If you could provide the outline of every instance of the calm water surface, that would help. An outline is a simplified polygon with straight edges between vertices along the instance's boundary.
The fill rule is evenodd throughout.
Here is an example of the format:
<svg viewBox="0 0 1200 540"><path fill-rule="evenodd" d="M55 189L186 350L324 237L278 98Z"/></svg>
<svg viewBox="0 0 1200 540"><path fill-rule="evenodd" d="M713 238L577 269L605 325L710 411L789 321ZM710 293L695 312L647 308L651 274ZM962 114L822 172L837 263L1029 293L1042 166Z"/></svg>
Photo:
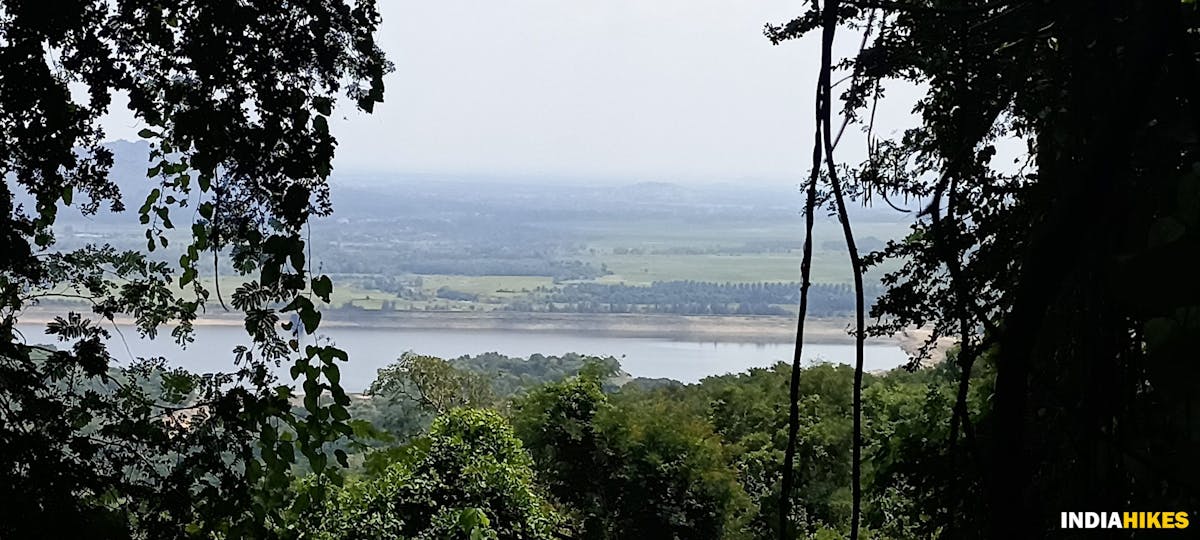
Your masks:
<svg viewBox="0 0 1200 540"><path fill-rule="evenodd" d="M362 391L374 378L377 370L409 351L446 358L490 352L526 357L532 354L559 355L570 352L619 358L624 370L636 377L669 378L690 383L708 376L743 371L752 367L766 367L780 361L790 361L793 347L789 344L707 343L664 339L612 337L581 334L489 331L376 329L328 327L319 331L350 354L350 363L341 366L343 386L349 391ZM233 347L249 342L245 332L240 326L205 326L197 328L196 341L182 350L169 339L140 340L133 328L121 327L124 339L114 334L109 348L119 361L141 356L166 356L172 363L196 372L230 370ZM905 352L892 345L868 345L865 350L865 370L895 368L906 360ZM854 346L809 344L804 347L804 360L853 363ZM30 343L47 342L43 337L44 327L23 324L20 328ZM286 367L279 372L286 378Z"/></svg>

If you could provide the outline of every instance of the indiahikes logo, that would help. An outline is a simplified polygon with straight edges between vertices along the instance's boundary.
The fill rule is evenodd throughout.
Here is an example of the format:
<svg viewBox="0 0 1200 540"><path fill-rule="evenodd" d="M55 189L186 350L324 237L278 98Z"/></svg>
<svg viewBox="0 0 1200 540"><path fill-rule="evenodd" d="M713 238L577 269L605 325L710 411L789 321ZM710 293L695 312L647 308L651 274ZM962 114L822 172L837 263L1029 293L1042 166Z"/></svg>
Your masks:
<svg viewBox="0 0 1200 540"><path fill-rule="evenodd" d="M1060 520L1062 528L1077 529L1077 528L1100 529L1186 529L1189 525L1189 520L1187 512L1061 512Z"/></svg>

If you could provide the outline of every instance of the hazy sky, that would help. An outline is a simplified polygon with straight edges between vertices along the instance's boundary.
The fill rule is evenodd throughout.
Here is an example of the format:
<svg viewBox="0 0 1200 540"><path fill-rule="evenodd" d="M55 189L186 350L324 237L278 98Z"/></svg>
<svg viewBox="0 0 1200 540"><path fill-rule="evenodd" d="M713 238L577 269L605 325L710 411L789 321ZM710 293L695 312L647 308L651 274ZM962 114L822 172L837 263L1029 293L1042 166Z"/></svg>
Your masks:
<svg viewBox="0 0 1200 540"><path fill-rule="evenodd" d="M386 101L370 116L343 107L332 127L340 142L336 164L337 173L448 173L676 181L757 181L794 184L804 172L811 142L812 96L819 43L814 38L775 47L761 34L764 23L784 21L805 8L801 1L759 0L380 0L384 20L380 41L397 69L387 80ZM106 124L113 138L135 138L139 125L118 114ZM846 47L856 46L857 38L846 33L842 41Z"/></svg>

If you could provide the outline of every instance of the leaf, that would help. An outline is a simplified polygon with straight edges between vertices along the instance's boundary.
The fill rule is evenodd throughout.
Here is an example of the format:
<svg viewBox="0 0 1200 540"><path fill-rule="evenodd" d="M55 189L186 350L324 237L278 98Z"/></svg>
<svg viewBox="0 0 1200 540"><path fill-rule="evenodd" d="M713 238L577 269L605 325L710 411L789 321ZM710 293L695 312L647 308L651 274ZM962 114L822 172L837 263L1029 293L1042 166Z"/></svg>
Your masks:
<svg viewBox="0 0 1200 540"><path fill-rule="evenodd" d="M321 453L316 453L310 457L309 462L312 469L315 473L320 474L325 469L327 462L327 458L325 454Z"/></svg>
<svg viewBox="0 0 1200 540"><path fill-rule="evenodd" d="M335 404L330 406L330 414L333 419L340 422L344 422L350 419L351 416L345 407L341 405Z"/></svg>
<svg viewBox="0 0 1200 540"><path fill-rule="evenodd" d="M293 267L296 272L301 273L305 271L305 256L302 250L297 250L289 255Z"/></svg>
<svg viewBox="0 0 1200 540"><path fill-rule="evenodd" d="M327 116L331 115L332 111L332 99L325 97L317 97L313 99L314 109L322 115Z"/></svg>
<svg viewBox="0 0 1200 540"><path fill-rule="evenodd" d="M301 492L292 503L293 508L300 512L306 511L312 504L310 495L306 492Z"/></svg>
<svg viewBox="0 0 1200 540"><path fill-rule="evenodd" d="M332 362L321 368L330 384L336 386L340 384L340 372L338 366Z"/></svg>
<svg viewBox="0 0 1200 540"><path fill-rule="evenodd" d="M144 128L137 133L139 137L147 139L156 137L158 134L148 128Z"/></svg>
<svg viewBox="0 0 1200 540"><path fill-rule="evenodd" d="M317 329L321 321L322 316L321 312L317 311L310 306L299 310L299 316L307 334L313 334Z"/></svg>
<svg viewBox="0 0 1200 540"><path fill-rule="evenodd" d="M333 386L330 390L336 404L344 406L350 406L350 399L341 386Z"/></svg>
<svg viewBox="0 0 1200 540"><path fill-rule="evenodd" d="M260 281L264 286L273 285L279 281L280 273L279 265L269 261L263 265L260 272Z"/></svg>
<svg viewBox="0 0 1200 540"><path fill-rule="evenodd" d="M195 269L189 267L184 270L180 278L179 282L179 286L182 288L190 283L196 279L197 273Z"/></svg>
<svg viewBox="0 0 1200 540"><path fill-rule="evenodd" d="M378 431L373 424L365 420L351 420L349 423L355 436L361 438L367 438L373 436Z"/></svg>
<svg viewBox="0 0 1200 540"><path fill-rule="evenodd" d="M154 188L148 195L144 203L139 210L139 213L146 214L150 211L154 204L158 199L161 194L161 192L158 188Z"/></svg>
<svg viewBox="0 0 1200 540"><path fill-rule="evenodd" d="M321 391L318 385L313 380L306 380L303 384L305 395L303 400L304 408L311 414L316 414L319 407L318 401Z"/></svg>
<svg viewBox="0 0 1200 540"><path fill-rule="evenodd" d="M203 225L199 223L194 223L192 226L192 232L194 241L197 249L203 250L207 248L208 244L207 228Z"/></svg>
<svg viewBox="0 0 1200 540"><path fill-rule="evenodd" d="M280 442L276 447L278 456L286 463L295 463L295 458L294 447L291 441L291 433L286 433L280 437Z"/></svg>
<svg viewBox="0 0 1200 540"><path fill-rule="evenodd" d="M312 291L326 303L330 303L330 298L333 288L331 279L326 275L322 275L312 281Z"/></svg>
<svg viewBox="0 0 1200 540"><path fill-rule="evenodd" d="M1186 232L1186 227L1183 223L1171 216L1167 216L1159 219L1152 223L1149 230L1148 244L1153 247L1172 243L1182 237Z"/></svg>

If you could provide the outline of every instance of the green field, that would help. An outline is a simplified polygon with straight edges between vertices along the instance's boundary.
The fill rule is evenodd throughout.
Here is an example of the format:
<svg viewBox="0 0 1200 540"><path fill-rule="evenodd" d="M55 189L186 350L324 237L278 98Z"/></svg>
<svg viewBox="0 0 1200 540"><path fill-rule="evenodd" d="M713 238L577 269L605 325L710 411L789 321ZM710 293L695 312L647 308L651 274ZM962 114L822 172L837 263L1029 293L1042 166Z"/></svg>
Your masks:
<svg viewBox="0 0 1200 540"><path fill-rule="evenodd" d="M596 280L605 283L645 284L656 281L689 280L719 282L783 282L800 280L800 264L802 256L800 252L782 254L720 255L609 255L593 259L598 264L603 261L614 274ZM818 283L852 283L853 280L846 252L814 251L811 281Z"/></svg>
<svg viewBox="0 0 1200 540"><path fill-rule="evenodd" d="M606 250L618 247L639 247L652 248L675 247L737 247L748 243L771 242L791 242L798 246L803 240L803 220L797 218L794 223L764 222L733 223L700 221L688 219L651 219L626 222L612 221L579 222L570 224L572 231L587 237L589 247ZM908 232L907 226L900 223L854 222L855 237L860 240L872 237L882 240L901 237ZM813 233L816 247L828 241L842 242L843 231L836 222L823 220L815 225Z"/></svg>
<svg viewBox="0 0 1200 540"><path fill-rule="evenodd" d="M803 221L800 217L755 210L720 210L720 200L690 206L670 204L648 213L620 214L578 220L561 217L541 223L515 220L490 232L491 221L469 230L448 222L433 208L398 227L381 228L372 224L334 223L314 238L313 270L331 274L334 284L330 307L427 311L487 311L531 303L546 305L549 291L559 286L551 275L571 284L573 276L592 276L594 282L609 284L648 285L653 282L684 281L719 283L799 282ZM853 282L840 226L822 215L814 230L812 279L814 283L845 284ZM863 221L854 224L861 251L869 251L908 232L904 224ZM113 225L86 229L91 234L101 234L103 241L140 246L139 226ZM221 273L219 291L227 306L238 286L255 275L244 277L227 270ZM209 312L220 313L215 278L203 268L201 282L211 292ZM502 272L508 259L536 263L507 266L515 273L532 273L541 275L460 275L456 272ZM452 300L436 296L440 288L476 296L474 300ZM75 239L76 229L63 230L63 237L75 244L94 241L92 237ZM585 270L577 273L564 273L552 263L573 264ZM476 231L502 233L507 226L523 228L521 235L480 234ZM523 201L519 204L552 206L554 201ZM424 258L438 264L417 269ZM878 270L868 280L878 279Z"/></svg>
<svg viewBox="0 0 1200 540"><path fill-rule="evenodd" d="M663 255L646 254L642 255L606 255L592 260L595 264L604 263L614 274L600 279L605 282L634 284L658 281L686 280L728 282L793 281L799 280L799 256L792 254L731 255Z"/></svg>
<svg viewBox="0 0 1200 540"><path fill-rule="evenodd" d="M605 221L580 225L578 230L589 237L590 254L586 260L595 265L605 264L613 274L597 280L608 283L642 284L657 281L686 280L725 282L799 281L803 234L799 226L761 225L738 225L723 227L718 224L660 220L623 224ZM840 228L827 221L814 228L812 280L819 283L851 283L853 279ZM905 235L908 228L897 223L855 223L855 234L860 243L876 244ZM660 253L671 248L709 249L726 251L773 242L794 248L783 251L777 250L759 252L710 254ZM639 250L634 254L613 251Z"/></svg>
<svg viewBox="0 0 1200 540"><path fill-rule="evenodd" d="M687 280L724 283L783 282L800 281L801 249L775 249L755 252L745 246L799 244L801 231L777 225L750 225L723 227L712 224L665 220L627 223L603 222L573 224L575 232L588 239L581 259L598 267L602 265L612 273L594 280L600 283L642 285L657 281ZM482 311L497 309L510 301L523 299L540 287L550 289L556 286L551 277L491 275L479 276L421 274L421 290L427 300L403 299L392 293L363 287L363 275L333 275L335 284L331 305L378 310L387 302L397 310ZM817 283L852 283L852 275L839 228L823 222L814 232L812 280ZM881 241L903 235L906 230L897 224L856 223L856 236ZM435 299L436 291L442 287L479 296L476 302ZM229 295L240 281L237 276L222 276L222 292ZM725 253L662 253L673 248L682 248Z"/></svg>

